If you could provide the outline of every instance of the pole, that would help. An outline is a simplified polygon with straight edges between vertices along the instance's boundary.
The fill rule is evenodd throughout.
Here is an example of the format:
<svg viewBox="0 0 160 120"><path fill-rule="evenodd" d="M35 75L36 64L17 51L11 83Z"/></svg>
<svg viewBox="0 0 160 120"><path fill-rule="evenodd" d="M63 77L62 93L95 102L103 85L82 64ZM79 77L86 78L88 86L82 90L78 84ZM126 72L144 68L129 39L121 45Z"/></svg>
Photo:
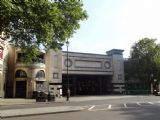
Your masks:
<svg viewBox="0 0 160 120"><path fill-rule="evenodd" d="M69 89L69 83L68 70L68 44L67 46L67 89Z"/></svg>
<svg viewBox="0 0 160 120"><path fill-rule="evenodd" d="M70 93L69 85L69 81L68 68L68 48L69 44L68 39L66 43L67 49L67 92L66 97L67 95L67 101L69 101Z"/></svg>

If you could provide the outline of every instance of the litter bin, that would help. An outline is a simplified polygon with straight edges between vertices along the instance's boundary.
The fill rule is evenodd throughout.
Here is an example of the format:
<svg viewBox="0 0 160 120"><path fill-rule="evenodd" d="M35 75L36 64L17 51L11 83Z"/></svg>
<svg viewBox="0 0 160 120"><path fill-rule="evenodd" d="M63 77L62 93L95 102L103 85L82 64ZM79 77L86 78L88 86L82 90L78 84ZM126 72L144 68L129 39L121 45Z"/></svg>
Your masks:
<svg viewBox="0 0 160 120"><path fill-rule="evenodd" d="M46 94L44 92L38 91L37 94L36 98L36 102L46 102Z"/></svg>

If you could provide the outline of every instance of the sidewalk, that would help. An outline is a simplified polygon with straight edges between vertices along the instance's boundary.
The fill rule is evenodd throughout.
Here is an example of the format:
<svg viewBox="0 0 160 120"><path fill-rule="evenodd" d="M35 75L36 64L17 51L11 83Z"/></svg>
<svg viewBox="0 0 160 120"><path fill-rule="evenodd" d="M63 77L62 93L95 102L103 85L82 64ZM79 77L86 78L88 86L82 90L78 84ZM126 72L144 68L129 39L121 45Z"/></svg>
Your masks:
<svg viewBox="0 0 160 120"><path fill-rule="evenodd" d="M133 97L134 96L124 95L126 96L120 95L115 95L117 96L110 95L112 96L80 96L70 97L70 102L78 102L83 101L98 100L102 100L113 99L117 99L129 97ZM36 100L34 99L25 99L9 98L0 98L0 106L4 105L2 106L7 105L7 106L10 105L14 105L29 104L35 104L36 102ZM56 101L53 102L66 102L66 98L64 97L60 98L57 98Z"/></svg>
<svg viewBox="0 0 160 120"><path fill-rule="evenodd" d="M35 115L50 114L62 113L67 112L73 112L80 111L84 109L83 107L75 106L59 106L57 107L51 107L35 108L31 108L19 109L5 110L1 110L0 113L0 118L4 118L15 117L26 116Z"/></svg>
<svg viewBox="0 0 160 120"><path fill-rule="evenodd" d="M0 106L3 106L8 105L6 106L11 105L15 105L28 104L32 104L36 103L35 99L24 99L10 98L0 98Z"/></svg>

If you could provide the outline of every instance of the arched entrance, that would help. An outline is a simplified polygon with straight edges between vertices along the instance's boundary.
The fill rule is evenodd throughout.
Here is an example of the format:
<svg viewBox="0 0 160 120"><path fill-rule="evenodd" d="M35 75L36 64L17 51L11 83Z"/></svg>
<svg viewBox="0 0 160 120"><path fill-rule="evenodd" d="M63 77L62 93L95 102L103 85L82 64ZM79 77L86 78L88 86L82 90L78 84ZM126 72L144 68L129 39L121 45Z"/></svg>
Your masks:
<svg viewBox="0 0 160 120"><path fill-rule="evenodd" d="M26 96L26 81L16 81L16 98L25 98Z"/></svg>
<svg viewBox="0 0 160 120"><path fill-rule="evenodd" d="M36 91L46 91L46 87L45 82L46 81L45 78L45 72L43 70L39 70L36 75Z"/></svg>
<svg viewBox="0 0 160 120"><path fill-rule="evenodd" d="M22 70L17 70L15 75L16 81L16 86L15 97L18 98L25 98L26 96L27 82L26 80L27 76L26 72Z"/></svg>

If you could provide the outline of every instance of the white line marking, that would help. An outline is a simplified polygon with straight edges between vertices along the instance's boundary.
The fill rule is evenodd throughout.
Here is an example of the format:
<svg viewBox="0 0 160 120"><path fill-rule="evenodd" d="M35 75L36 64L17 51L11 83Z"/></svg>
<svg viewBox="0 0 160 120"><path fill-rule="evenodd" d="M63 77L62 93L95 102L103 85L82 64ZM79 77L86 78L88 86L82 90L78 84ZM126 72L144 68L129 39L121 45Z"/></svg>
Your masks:
<svg viewBox="0 0 160 120"><path fill-rule="evenodd" d="M88 109L88 110L92 110L95 106L94 104L93 106Z"/></svg>
<svg viewBox="0 0 160 120"><path fill-rule="evenodd" d="M123 105L125 106L123 107L128 108L126 104Z"/></svg>
<svg viewBox="0 0 160 120"><path fill-rule="evenodd" d="M151 102L147 102L152 105L155 103Z"/></svg>
<svg viewBox="0 0 160 120"><path fill-rule="evenodd" d="M108 105L108 109L111 109L112 105L110 105L112 104Z"/></svg>
<svg viewBox="0 0 160 120"><path fill-rule="evenodd" d="M137 105L141 106L142 105L138 102L137 101Z"/></svg>

